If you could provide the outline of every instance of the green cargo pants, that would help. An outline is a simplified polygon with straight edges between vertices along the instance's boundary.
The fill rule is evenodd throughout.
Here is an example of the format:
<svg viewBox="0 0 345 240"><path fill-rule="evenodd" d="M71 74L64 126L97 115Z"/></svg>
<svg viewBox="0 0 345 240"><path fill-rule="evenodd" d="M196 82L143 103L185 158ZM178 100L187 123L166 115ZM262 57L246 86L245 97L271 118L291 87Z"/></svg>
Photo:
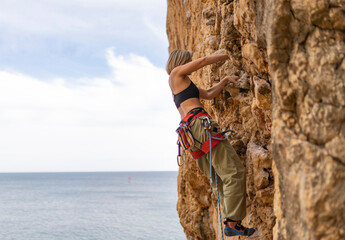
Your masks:
<svg viewBox="0 0 345 240"><path fill-rule="evenodd" d="M212 188L214 193L217 194L216 190L215 173L216 170L220 199L223 209L223 218L229 218L233 220L242 220L246 215L246 188L245 169L241 161L236 152L227 139L222 141L212 149ZM206 132L203 127L202 121L199 117L191 122L191 131L195 140L196 138L195 145L190 151L196 151L200 149L202 144L208 139ZM209 154L206 154L195 160L202 172L208 177L210 177L210 171ZM219 128L216 122L211 119L212 127ZM216 134L212 131L212 135Z"/></svg>

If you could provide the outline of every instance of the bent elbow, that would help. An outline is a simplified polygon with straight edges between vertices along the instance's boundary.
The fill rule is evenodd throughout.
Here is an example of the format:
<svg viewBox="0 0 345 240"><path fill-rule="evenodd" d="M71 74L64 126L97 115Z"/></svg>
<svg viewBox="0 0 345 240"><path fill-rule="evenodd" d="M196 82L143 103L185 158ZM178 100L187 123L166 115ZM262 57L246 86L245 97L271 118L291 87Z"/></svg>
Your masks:
<svg viewBox="0 0 345 240"><path fill-rule="evenodd" d="M205 96L206 94L205 99L208 100L212 100L214 97L211 91L209 90L207 90Z"/></svg>

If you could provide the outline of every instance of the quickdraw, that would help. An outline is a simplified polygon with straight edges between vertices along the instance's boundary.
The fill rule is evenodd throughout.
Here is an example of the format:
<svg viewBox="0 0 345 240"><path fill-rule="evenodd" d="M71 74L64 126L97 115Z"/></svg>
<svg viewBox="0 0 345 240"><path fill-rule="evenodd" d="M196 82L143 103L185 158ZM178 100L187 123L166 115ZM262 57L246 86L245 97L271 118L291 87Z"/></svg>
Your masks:
<svg viewBox="0 0 345 240"><path fill-rule="evenodd" d="M180 167L181 166L185 163L185 151L183 151L183 163L181 163L181 143L180 145L179 141L177 141L178 149L177 161L177 165Z"/></svg>

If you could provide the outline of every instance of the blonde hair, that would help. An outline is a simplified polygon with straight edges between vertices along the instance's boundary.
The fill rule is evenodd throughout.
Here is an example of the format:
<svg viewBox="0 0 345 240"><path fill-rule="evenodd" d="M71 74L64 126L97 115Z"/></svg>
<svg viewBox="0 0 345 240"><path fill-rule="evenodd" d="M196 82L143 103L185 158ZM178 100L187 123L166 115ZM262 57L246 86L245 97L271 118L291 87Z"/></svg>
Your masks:
<svg viewBox="0 0 345 240"><path fill-rule="evenodd" d="M174 50L170 53L169 58L167 62L166 69L167 72L170 76L171 71L176 67L187 63L192 60L192 58L193 52L185 50L181 50L177 49L179 50Z"/></svg>

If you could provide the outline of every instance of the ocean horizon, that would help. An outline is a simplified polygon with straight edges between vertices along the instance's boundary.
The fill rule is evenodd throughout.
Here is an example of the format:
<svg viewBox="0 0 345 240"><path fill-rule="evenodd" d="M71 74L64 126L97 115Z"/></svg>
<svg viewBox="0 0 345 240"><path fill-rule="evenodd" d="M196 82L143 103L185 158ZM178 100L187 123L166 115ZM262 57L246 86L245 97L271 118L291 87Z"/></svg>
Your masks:
<svg viewBox="0 0 345 240"><path fill-rule="evenodd" d="M186 239L176 211L177 195L177 171L151 171L149 172L54 172L0 173L0 240L58 240L62 239L73 240L97 240L114 239L118 240L145 239L165 239L178 240Z"/></svg>

